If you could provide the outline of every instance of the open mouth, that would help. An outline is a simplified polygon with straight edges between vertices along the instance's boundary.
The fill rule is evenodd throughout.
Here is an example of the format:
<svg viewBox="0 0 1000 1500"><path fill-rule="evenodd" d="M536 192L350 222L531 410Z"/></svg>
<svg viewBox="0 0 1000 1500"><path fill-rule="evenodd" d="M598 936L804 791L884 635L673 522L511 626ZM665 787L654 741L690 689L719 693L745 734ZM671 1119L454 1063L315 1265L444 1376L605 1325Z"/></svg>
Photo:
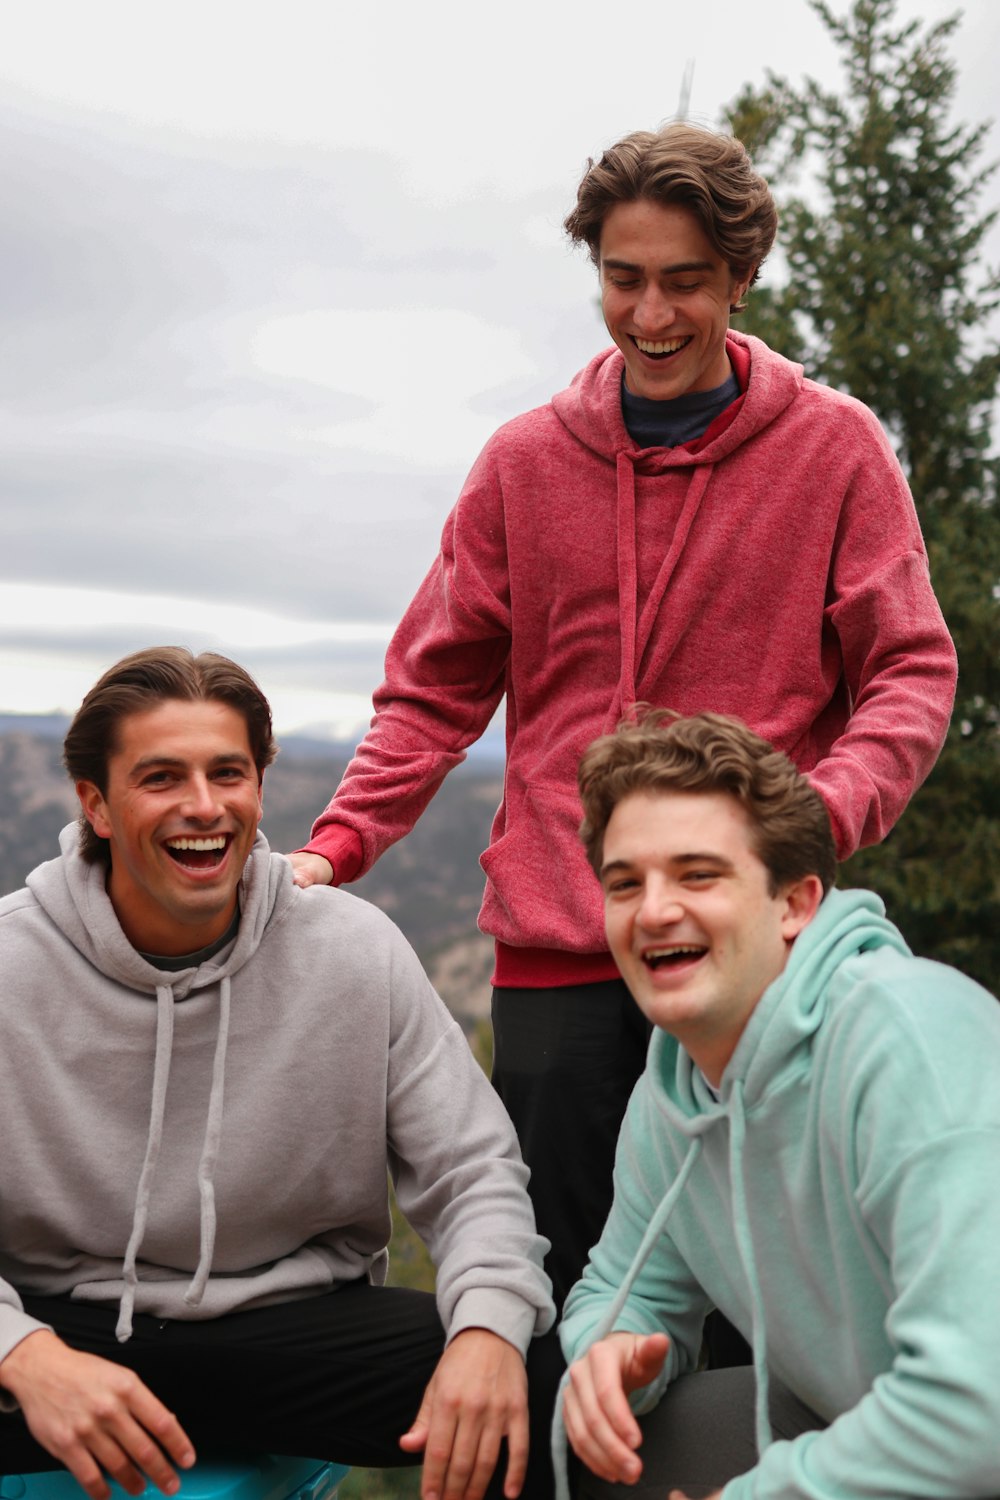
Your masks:
<svg viewBox="0 0 1000 1500"><path fill-rule="evenodd" d="M629 335L638 350L647 357L660 361L669 359L679 352L691 342L691 336L657 341L642 339L633 335Z"/></svg>
<svg viewBox="0 0 1000 1500"><path fill-rule="evenodd" d="M180 837L167 840L164 846L172 859L178 864L188 869L201 871L214 869L223 862L232 838L232 834L220 834L211 836L195 837Z"/></svg>
<svg viewBox="0 0 1000 1500"><path fill-rule="evenodd" d="M643 954L643 961L652 971L678 969L695 962L703 957L709 951L705 945L684 945L652 949Z"/></svg>

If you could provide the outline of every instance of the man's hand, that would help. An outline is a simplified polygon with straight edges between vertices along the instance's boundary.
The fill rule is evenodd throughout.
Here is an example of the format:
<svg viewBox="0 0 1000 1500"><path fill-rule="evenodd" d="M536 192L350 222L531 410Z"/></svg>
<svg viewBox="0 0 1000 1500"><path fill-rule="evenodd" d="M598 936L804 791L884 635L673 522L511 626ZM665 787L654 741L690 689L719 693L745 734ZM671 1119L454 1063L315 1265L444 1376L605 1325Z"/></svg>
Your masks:
<svg viewBox="0 0 1000 1500"><path fill-rule="evenodd" d="M419 1411L409 1431L400 1438L400 1446L409 1453L424 1452L421 1500L481 1500L496 1466L502 1437L507 1437L508 1460L503 1494L512 1500L520 1493L526 1469L528 1448L527 1380L523 1359L515 1347L491 1331L468 1328L455 1337L445 1351L426 1390Z"/></svg>
<svg viewBox="0 0 1000 1500"><path fill-rule="evenodd" d="M641 1440L641 1431L627 1401L628 1394L649 1384L661 1370L670 1344L666 1334L644 1336L628 1333L613 1333L590 1348L584 1357L570 1366L570 1380L564 1395L564 1417L567 1434L574 1451L593 1473L608 1482L636 1483L643 1467L635 1451Z"/></svg>
<svg viewBox="0 0 1000 1500"><path fill-rule="evenodd" d="M195 1463L194 1449L174 1415L165 1408L134 1373L110 1361L72 1349L49 1330L36 1330L19 1342L0 1364L0 1382L18 1401L34 1439L69 1470L92 1500L109 1500L110 1491L101 1470L113 1477L129 1494L141 1494L149 1480L168 1496L177 1490L180 1482L168 1458L184 1469Z"/></svg>
<svg viewBox="0 0 1000 1500"><path fill-rule="evenodd" d="M313 853L297 852L287 856L292 866L294 884L303 888L316 884L329 885L333 880L333 868L329 861L322 856Z"/></svg>

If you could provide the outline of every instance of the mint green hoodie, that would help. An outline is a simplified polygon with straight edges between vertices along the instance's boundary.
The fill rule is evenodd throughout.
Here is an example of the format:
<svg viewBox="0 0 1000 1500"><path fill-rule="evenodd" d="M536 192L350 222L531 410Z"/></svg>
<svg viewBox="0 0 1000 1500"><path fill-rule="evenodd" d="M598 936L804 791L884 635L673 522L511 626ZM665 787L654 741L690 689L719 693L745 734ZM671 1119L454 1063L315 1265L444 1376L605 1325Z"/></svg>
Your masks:
<svg viewBox="0 0 1000 1500"><path fill-rule="evenodd" d="M991 995L952 969L913 957L876 895L833 891L794 945L785 971L763 994L723 1076L719 1103L677 1041L658 1031L619 1140L613 1211L583 1277L568 1299L561 1335L569 1361L613 1328L670 1334L671 1345L662 1378L632 1399L639 1413L655 1405L668 1381L696 1368L704 1311L717 1305L753 1344L757 1379L758 1465L725 1487L726 1500L771 1497L957 1497L1000 1493L1000 1008ZM831 1425L788 1442L771 1442L766 1416L769 1369Z"/></svg>

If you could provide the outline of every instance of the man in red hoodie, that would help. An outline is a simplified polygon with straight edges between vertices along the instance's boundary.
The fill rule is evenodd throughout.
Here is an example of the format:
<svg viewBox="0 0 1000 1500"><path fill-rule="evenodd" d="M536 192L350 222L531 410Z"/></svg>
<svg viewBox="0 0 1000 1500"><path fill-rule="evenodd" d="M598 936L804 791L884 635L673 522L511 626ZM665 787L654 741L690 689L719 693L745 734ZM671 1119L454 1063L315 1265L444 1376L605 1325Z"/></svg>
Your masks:
<svg viewBox="0 0 1000 1500"><path fill-rule="evenodd" d="M615 347L603 350L554 401L505 424L484 448L445 527L440 552L390 644L374 721L306 849L293 856L298 883L354 880L409 829L507 694L506 788L482 862L487 880L480 925L497 940L494 997L495 1081L519 1132L558 1302L578 1275L610 1207L613 1149L627 1098L644 1062L647 1032L605 946L600 891L579 848L576 768L584 747L639 703L735 715L789 755L825 799L840 859L885 836L933 765L947 728L955 684L955 652L933 593L913 502L895 455L875 416L858 401L815 383L763 343L728 329L772 244L778 219L772 197L739 141L682 123L628 136L587 169L565 228L588 247L599 274L604 317Z"/></svg>

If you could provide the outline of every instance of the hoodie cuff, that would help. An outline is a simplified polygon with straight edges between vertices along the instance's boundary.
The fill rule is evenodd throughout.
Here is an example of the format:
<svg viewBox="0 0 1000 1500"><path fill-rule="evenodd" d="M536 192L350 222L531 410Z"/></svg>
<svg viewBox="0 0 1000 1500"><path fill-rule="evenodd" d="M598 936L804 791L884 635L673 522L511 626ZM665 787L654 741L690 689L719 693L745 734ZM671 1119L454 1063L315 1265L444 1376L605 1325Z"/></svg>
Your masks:
<svg viewBox="0 0 1000 1500"><path fill-rule="evenodd" d="M448 1344L459 1333L471 1328L485 1329L508 1341L525 1359L528 1346L535 1331L537 1316L536 1309L515 1293L498 1289L475 1288L463 1293L456 1305L447 1332Z"/></svg>
<svg viewBox="0 0 1000 1500"><path fill-rule="evenodd" d="M317 854L328 860L333 870L333 885L337 886L354 880L360 872L363 862L363 847L361 839L355 830L340 823L332 822L320 828L302 850L294 851Z"/></svg>

